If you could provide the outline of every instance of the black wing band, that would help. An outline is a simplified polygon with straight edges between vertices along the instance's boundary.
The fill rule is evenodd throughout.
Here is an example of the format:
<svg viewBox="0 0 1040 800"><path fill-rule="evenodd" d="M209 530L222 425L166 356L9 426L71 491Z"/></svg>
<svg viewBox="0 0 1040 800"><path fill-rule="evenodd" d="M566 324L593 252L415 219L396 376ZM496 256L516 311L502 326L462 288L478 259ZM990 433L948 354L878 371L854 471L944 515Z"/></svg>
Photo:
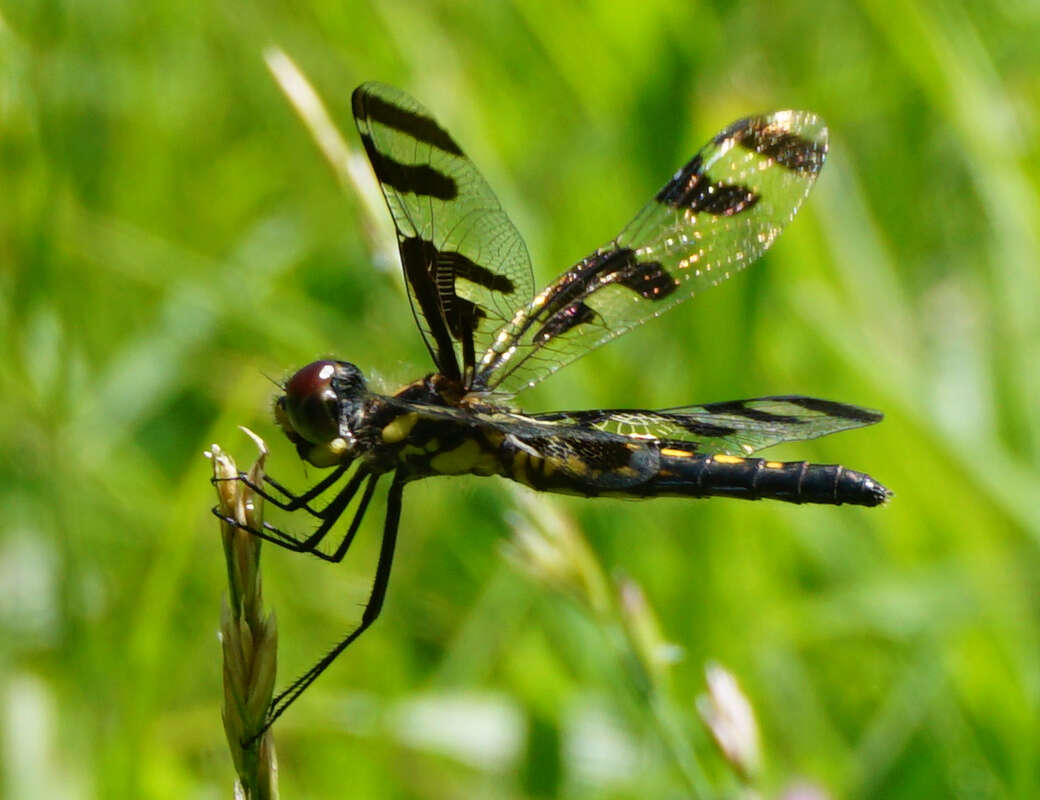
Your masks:
<svg viewBox="0 0 1040 800"><path fill-rule="evenodd" d="M827 130L816 116L806 112L782 111L741 120L724 129L679 170L613 241L584 258L538 294L530 304L499 330L479 363L474 389L508 396L533 385L571 361L705 289L717 285L758 258L773 243L801 205L824 162L827 150Z"/></svg>
<svg viewBox="0 0 1040 800"><path fill-rule="evenodd" d="M413 98L391 87L370 83L356 89L353 96L353 111L365 151L379 182L395 224L405 278L416 321L439 372L452 380L461 380L467 387L474 373L476 354L489 347L492 333L512 318L515 309L531 303L533 280L525 244L475 167L448 133Z"/></svg>

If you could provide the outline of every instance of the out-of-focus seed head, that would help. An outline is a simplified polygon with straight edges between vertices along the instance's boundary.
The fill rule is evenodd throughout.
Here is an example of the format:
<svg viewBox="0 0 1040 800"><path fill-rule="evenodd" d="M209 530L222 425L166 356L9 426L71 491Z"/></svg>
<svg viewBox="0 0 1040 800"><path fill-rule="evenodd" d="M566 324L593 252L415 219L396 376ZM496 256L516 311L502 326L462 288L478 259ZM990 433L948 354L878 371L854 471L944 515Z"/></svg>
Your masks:
<svg viewBox="0 0 1040 800"><path fill-rule="evenodd" d="M753 777L758 771L760 764L759 736L752 706L742 692L734 676L719 664L711 662L705 668L708 690L708 694L697 697L697 709L725 758L745 777Z"/></svg>

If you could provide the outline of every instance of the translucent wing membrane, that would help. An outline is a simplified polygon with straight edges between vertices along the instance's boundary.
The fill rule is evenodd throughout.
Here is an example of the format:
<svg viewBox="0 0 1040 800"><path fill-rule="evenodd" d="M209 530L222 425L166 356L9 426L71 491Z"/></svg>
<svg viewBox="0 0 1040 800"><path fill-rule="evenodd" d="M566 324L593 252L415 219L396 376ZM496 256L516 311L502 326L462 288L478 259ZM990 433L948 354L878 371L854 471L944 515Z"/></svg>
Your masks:
<svg viewBox="0 0 1040 800"><path fill-rule="evenodd" d="M513 318L516 309L531 303L533 280L529 257L521 237L481 175L451 137L417 101L397 89L367 82L353 92L353 111L361 139L394 221L409 295L418 324L439 372L449 378L470 380L476 355L490 345L492 333Z"/></svg>
<svg viewBox="0 0 1040 800"><path fill-rule="evenodd" d="M883 418L879 412L830 401L798 396L778 396L652 411L638 410L599 410L545 413L531 416L534 421L584 430L608 432L636 439L655 439L664 442L682 443L685 450L706 454L722 453L743 456L783 442L808 440L840 431L876 423Z"/></svg>
<svg viewBox="0 0 1040 800"><path fill-rule="evenodd" d="M758 258L771 245L802 204L824 162L827 150L827 131L819 117L807 112L782 111L740 120L718 134L664 186L615 239L586 257L549 285L500 329L479 363L473 390L509 395L533 385L571 361L699 292L723 281Z"/></svg>

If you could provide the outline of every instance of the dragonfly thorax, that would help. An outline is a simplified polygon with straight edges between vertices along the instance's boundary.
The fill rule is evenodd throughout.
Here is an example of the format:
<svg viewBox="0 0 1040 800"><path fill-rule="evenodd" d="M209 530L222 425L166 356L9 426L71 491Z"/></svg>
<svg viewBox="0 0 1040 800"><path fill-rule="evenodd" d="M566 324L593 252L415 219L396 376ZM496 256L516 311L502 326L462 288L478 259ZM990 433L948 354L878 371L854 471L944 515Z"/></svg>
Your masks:
<svg viewBox="0 0 1040 800"><path fill-rule="evenodd" d="M302 458L318 467L328 467L342 462L352 454L356 441L351 423L359 414L369 393L362 372L354 365L343 361L321 360L309 364L299 370L285 383L284 392L277 400L275 406L276 421L293 444Z"/></svg>

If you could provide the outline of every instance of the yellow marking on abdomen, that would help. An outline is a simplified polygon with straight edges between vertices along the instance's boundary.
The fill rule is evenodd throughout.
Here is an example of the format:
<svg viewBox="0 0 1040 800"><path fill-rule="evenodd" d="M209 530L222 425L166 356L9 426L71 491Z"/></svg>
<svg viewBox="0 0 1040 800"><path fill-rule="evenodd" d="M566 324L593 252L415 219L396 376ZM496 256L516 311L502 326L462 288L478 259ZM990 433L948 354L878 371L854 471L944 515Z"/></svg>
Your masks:
<svg viewBox="0 0 1040 800"><path fill-rule="evenodd" d="M477 463L482 453L482 449L474 439L466 439L457 447L453 450L440 453L431 459L430 466L434 471L444 474L458 474L470 471Z"/></svg>
<svg viewBox="0 0 1040 800"><path fill-rule="evenodd" d="M521 450L516 450L513 456L512 469L514 479L521 483L527 484L528 480L526 470L526 463L528 458L528 454Z"/></svg>
<svg viewBox="0 0 1040 800"><path fill-rule="evenodd" d="M399 416L386 425L382 430L381 435L383 442L390 444L398 443L407 437L418 421L419 417L416 412L408 412Z"/></svg>
<svg viewBox="0 0 1040 800"><path fill-rule="evenodd" d="M587 464L583 460L578 457L573 455L569 455L563 464L564 469L577 476L586 476L589 471Z"/></svg>
<svg viewBox="0 0 1040 800"><path fill-rule="evenodd" d="M691 458L695 456L694 452L684 450L680 450L672 448L662 448L659 453L665 456L681 458Z"/></svg>
<svg viewBox="0 0 1040 800"><path fill-rule="evenodd" d="M780 469L784 466L783 462L773 461L767 461L763 463L763 467L770 469Z"/></svg>
<svg viewBox="0 0 1040 800"><path fill-rule="evenodd" d="M744 463L745 459L741 457L724 454L717 454L712 457L714 461L724 464L735 464Z"/></svg>

